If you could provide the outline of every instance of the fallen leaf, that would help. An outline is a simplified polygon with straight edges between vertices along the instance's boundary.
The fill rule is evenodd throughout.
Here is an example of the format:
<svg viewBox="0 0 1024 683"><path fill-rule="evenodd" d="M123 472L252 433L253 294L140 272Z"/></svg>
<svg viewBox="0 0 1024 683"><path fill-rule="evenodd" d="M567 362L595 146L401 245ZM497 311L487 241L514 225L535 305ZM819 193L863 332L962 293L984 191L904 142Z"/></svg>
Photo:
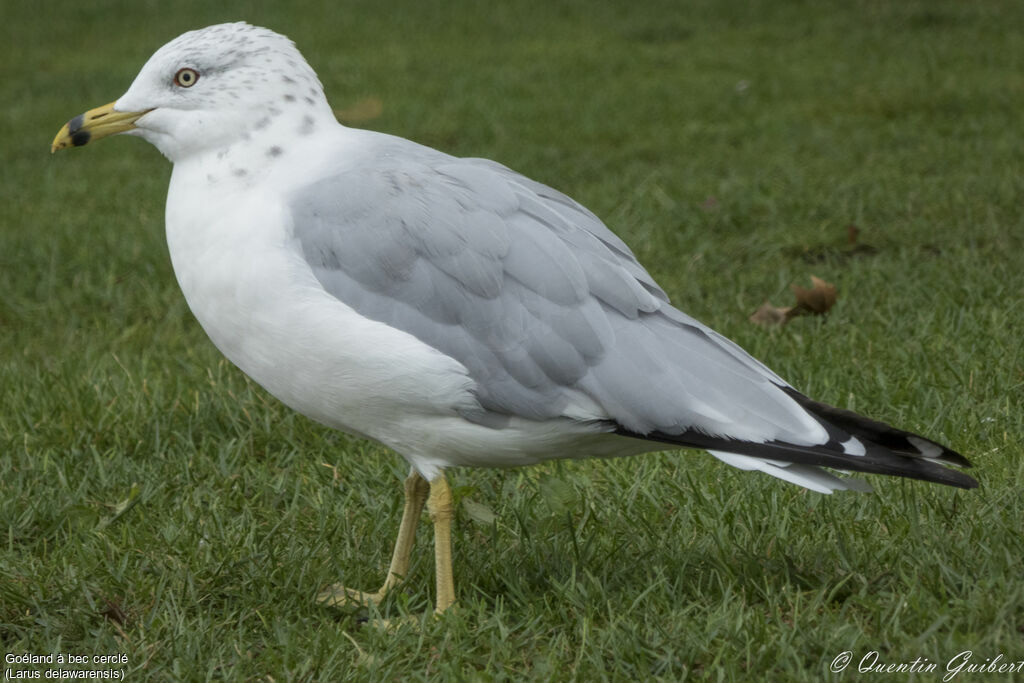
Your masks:
<svg viewBox="0 0 1024 683"><path fill-rule="evenodd" d="M848 244L852 246L857 244L859 238L860 232L860 228L856 225L851 223L847 227L847 238Z"/></svg>
<svg viewBox="0 0 1024 683"><path fill-rule="evenodd" d="M806 289L795 284L791 285L791 289L796 296L797 303L790 317L803 314L811 314L822 315L828 312L835 304L837 295L835 286L817 277L811 275L812 289Z"/></svg>
<svg viewBox="0 0 1024 683"><path fill-rule="evenodd" d="M796 305L788 307L777 307L766 301L753 313L748 317L751 322L766 327L779 326L789 322L792 318L803 315L824 315L835 305L837 297L837 291L835 286L813 275L811 277L812 287L807 289L795 284L790 286L796 298Z"/></svg>
<svg viewBox="0 0 1024 683"><path fill-rule="evenodd" d="M781 325L788 321L789 315L793 307L776 307L766 300L754 313L749 316L749 320L753 323L767 327Z"/></svg>
<svg viewBox="0 0 1024 683"><path fill-rule="evenodd" d="M126 612L119 603L118 599L112 600L108 599L104 599L104 608L99 612L102 616L111 621L124 626L128 620L128 616Z"/></svg>

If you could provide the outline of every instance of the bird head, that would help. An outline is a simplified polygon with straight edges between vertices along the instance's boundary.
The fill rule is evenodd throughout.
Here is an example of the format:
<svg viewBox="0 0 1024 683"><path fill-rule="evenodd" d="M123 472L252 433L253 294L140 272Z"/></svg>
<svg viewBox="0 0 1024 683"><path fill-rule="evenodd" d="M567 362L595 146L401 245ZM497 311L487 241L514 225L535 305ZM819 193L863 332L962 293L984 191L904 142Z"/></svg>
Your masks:
<svg viewBox="0 0 1024 683"><path fill-rule="evenodd" d="M316 74L289 39L270 30L241 23L227 23L185 33L162 47L147 61L127 91L115 101L72 118L57 134L50 149L54 152L117 134L135 135L146 139L174 162L197 152L228 147L236 142L267 134L277 126L288 126L301 135L310 133L326 120L335 122Z"/></svg>

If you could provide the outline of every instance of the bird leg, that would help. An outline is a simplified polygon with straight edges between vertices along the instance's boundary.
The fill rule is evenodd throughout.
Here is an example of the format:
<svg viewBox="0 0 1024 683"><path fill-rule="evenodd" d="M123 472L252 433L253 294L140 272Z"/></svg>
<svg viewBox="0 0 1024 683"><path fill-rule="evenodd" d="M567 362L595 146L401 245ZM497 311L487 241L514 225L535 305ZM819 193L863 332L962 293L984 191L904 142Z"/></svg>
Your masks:
<svg viewBox="0 0 1024 683"><path fill-rule="evenodd" d="M433 486L414 471L404 482L405 500L403 514L390 565L385 581L379 590L373 593L364 592L337 584L328 587L319 594L318 601L329 606L363 605L380 602L392 587L401 582L408 570L410 556L417 526L424 504L427 500L428 492L433 498ZM448 498L449 520L450 518L450 494ZM450 575L450 548L449 550L449 577ZM444 490L447 494L447 484Z"/></svg>
<svg viewBox="0 0 1024 683"><path fill-rule="evenodd" d="M453 509L451 493L445 475L441 474L429 483L429 496L427 500L427 507L434 526L436 590L436 602L435 613L440 614L449 608L455 601L452 562L451 537L451 522L453 518Z"/></svg>

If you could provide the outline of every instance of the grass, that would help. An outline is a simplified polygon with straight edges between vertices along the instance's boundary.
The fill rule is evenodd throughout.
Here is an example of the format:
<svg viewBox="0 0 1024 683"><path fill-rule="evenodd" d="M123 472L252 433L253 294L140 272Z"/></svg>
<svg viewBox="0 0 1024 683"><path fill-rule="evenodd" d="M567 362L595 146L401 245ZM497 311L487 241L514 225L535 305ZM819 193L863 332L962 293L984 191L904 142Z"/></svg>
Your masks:
<svg viewBox="0 0 1024 683"><path fill-rule="evenodd" d="M953 655L1024 660L1022 451L1024 234L1019 113L1024 107L1024 7L1015 2L690 2L443 3L179 2L170 10L156 3L103 1L5 5L0 83L4 99L0 183L0 648L7 653L125 654L131 680L558 679L852 680L860 657L877 650L880 663L933 662L939 670L917 680L938 680ZM966 492L874 476L875 493L822 496L718 464L701 453L673 453L616 461L563 462L511 471L462 470L451 473L460 511L454 537L459 611L392 635L359 625L357 615L321 608L313 598L325 583L375 587L384 573L400 510L401 460L379 447L321 428L284 408L222 359L193 320L176 287L162 238L162 207L170 166L145 144L120 138L50 158L48 141L68 117L118 97L154 48L186 29L242 17L294 37L340 111L377 99L381 115L361 123L464 155L492 157L580 198L622 235L681 307L734 339L810 395L943 439L972 459L982 488ZM839 303L827 319L801 319L770 333L745 320L766 297L780 304L813 273L839 285ZM433 597L429 532L423 530L407 587L379 607L384 616L425 613ZM846 255L846 225L854 223L875 253ZM855 658L844 674L829 674L831 660L846 650Z"/></svg>

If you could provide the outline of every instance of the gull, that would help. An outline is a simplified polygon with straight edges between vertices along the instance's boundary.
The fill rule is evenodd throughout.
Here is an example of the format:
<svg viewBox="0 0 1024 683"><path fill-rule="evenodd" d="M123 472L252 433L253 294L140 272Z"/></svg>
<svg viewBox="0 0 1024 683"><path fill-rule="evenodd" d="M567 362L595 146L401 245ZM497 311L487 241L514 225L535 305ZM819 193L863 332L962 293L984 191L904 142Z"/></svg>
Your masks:
<svg viewBox="0 0 1024 683"><path fill-rule="evenodd" d="M157 50L118 100L73 118L56 134L52 152L116 134L139 136L154 145L174 164L166 202L166 236L176 278L191 310L213 343L234 365L291 408L325 425L384 444L409 462L404 509L388 573L379 591L367 592L341 586L329 586L319 597L331 605L376 603L405 577L424 504L435 529L436 613L455 603L450 533L453 511L445 470L458 466L509 467L562 458L612 457L672 449L702 449L740 470L757 470L817 492L870 489L864 481L835 475L832 470L896 475L964 488L977 487L976 480L945 465L971 466L963 456L933 440L809 399L728 339L679 310L625 244L593 213L566 195L489 159L459 158L399 137L339 125L316 74L289 39L264 28L231 22L185 33Z"/></svg>

